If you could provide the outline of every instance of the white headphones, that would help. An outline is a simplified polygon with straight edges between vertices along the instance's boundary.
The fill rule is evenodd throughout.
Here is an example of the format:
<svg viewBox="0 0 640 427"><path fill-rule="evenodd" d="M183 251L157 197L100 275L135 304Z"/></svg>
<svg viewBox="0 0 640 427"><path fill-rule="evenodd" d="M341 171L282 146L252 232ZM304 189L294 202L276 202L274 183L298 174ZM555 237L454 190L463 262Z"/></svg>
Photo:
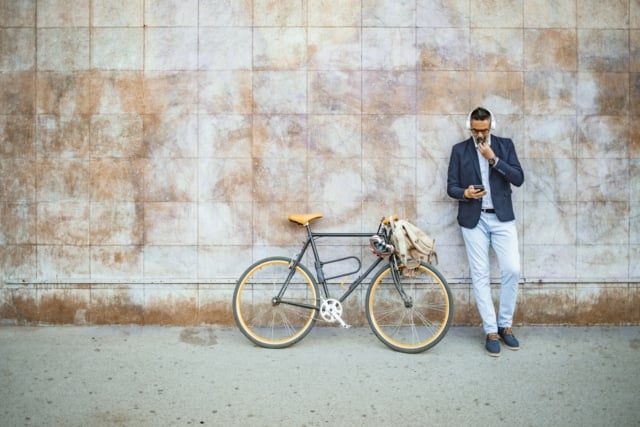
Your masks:
<svg viewBox="0 0 640 427"><path fill-rule="evenodd" d="M495 130L496 125L496 121L492 112L488 109L484 107L478 107L471 111L470 111L467 117L466 123L466 127L469 131L471 128L471 116L473 112L479 108L481 108L489 112L490 118L490 130Z"/></svg>

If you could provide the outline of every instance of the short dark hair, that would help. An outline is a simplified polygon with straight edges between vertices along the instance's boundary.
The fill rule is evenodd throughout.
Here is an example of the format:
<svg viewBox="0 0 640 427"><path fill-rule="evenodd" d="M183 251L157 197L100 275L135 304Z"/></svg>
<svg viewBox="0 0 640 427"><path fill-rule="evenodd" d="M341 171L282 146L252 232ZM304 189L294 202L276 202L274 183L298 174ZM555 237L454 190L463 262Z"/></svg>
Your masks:
<svg viewBox="0 0 640 427"><path fill-rule="evenodd" d="M470 120L482 121L489 120L491 121L492 119L490 111L484 108L480 107L477 108L471 112L470 116Z"/></svg>

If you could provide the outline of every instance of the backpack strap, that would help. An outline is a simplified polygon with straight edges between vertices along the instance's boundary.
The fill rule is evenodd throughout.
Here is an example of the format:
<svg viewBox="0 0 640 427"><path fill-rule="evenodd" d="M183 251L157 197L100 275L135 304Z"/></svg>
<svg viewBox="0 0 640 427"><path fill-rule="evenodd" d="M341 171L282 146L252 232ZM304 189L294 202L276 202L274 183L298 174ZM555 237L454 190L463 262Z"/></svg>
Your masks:
<svg viewBox="0 0 640 427"><path fill-rule="evenodd" d="M392 244L394 245L396 254L398 256L400 263L406 265L409 256L408 251L409 250L405 236L404 230L402 224L403 220L396 219L392 219L389 223L391 230L391 236Z"/></svg>

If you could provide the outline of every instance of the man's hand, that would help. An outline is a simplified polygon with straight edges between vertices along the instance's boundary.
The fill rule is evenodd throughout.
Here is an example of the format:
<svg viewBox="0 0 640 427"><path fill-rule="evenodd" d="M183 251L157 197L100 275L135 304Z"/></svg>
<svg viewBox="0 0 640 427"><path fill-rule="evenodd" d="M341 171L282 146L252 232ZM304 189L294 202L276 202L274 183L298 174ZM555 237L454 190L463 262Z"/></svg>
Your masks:
<svg viewBox="0 0 640 427"><path fill-rule="evenodd" d="M464 193L464 197L467 199L480 199L484 196L486 195L486 191L483 189L477 189L472 185L471 185L465 189Z"/></svg>
<svg viewBox="0 0 640 427"><path fill-rule="evenodd" d="M484 158L488 160L493 158L496 156L495 155L492 149L485 139L484 141L478 143L478 149Z"/></svg>

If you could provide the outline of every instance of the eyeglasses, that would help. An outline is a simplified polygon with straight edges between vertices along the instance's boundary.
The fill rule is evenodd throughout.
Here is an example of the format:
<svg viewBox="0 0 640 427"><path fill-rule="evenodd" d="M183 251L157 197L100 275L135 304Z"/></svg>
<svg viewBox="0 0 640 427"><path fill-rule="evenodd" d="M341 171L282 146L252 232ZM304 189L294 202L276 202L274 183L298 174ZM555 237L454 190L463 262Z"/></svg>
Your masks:
<svg viewBox="0 0 640 427"><path fill-rule="evenodd" d="M477 129L471 128L470 130L472 134L477 135L483 134L485 135L489 134L490 130L491 129Z"/></svg>

